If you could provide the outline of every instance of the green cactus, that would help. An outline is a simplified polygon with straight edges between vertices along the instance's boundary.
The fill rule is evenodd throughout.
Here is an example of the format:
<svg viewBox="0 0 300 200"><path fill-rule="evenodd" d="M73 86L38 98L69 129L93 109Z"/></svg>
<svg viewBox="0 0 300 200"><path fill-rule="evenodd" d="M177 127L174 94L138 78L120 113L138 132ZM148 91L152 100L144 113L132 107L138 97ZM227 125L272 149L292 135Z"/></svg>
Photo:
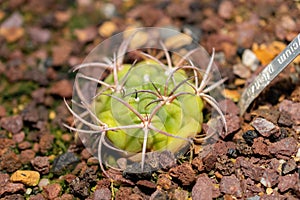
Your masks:
<svg viewBox="0 0 300 200"><path fill-rule="evenodd" d="M101 151L103 145L122 153L135 154L140 155L141 166L143 170L145 159L145 154L148 152L168 150L175 153L193 141L192 139L201 132L203 120L203 110L205 102L209 104L219 112L226 129L226 124L225 119L215 99L208 95L207 93L222 83L224 79L217 82L206 88L209 78L209 73L213 64L214 50L208 66L204 73L192 64L188 65L183 65L184 59L180 60L176 65L172 64L169 53L163 45L164 54L167 59L167 65L149 54L141 53L147 59L131 64L123 64L124 55L118 56L122 59L114 59L112 63L108 64L102 63L95 64L104 70L111 72L103 81L81 74L78 77L93 81L100 85L98 93L90 105L83 101L82 106L88 111L84 114L91 114L90 121L86 120L83 115L74 111L67 105L70 111L81 125L89 126L89 130L85 130L79 126L76 128L66 125L69 129L79 132L89 134L97 134L102 135L98 141L98 153L101 169L105 172L102 162ZM88 67L92 64L87 64L79 65L75 70ZM95 108L93 112L91 108Z"/></svg>

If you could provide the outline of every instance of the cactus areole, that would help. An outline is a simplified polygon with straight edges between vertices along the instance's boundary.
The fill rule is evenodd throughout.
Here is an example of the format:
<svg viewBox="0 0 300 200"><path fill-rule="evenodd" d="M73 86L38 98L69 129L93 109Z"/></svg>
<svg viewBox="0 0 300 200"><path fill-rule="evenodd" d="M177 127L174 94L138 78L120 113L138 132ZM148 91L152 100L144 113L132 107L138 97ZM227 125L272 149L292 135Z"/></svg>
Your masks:
<svg viewBox="0 0 300 200"><path fill-rule="evenodd" d="M153 32L166 33L174 40L178 39L178 34L184 38L179 39L185 41L187 36L172 30L166 29L145 28L139 29L121 42L119 46L109 55L94 62L97 52L86 62L78 66L73 70L78 71L74 86L73 105L72 109L66 104L75 119L76 127L66 126L80 134L82 142L99 158L101 168L105 172L103 163L110 166L117 165L119 157L140 163L143 170L147 153L166 150L176 154L185 147L190 146L202 130L204 104L208 104L220 114L220 118L225 125L224 117L215 98L207 94L222 84L224 80L211 81L211 72L213 68L214 50L210 59L206 62L206 66L201 68L190 57L195 56L201 60L201 54L197 56L197 51L203 53L203 48L188 51L181 57L170 50L181 46L176 43L159 38L149 38ZM151 54L141 48L146 43L156 41L156 54ZM138 57L127 62L126 55L130 53ZM141 40L141 33L148 36L147 40ZM206 135L203 139L210 137ZM208 86L209 82L214 82Z"/></svg>

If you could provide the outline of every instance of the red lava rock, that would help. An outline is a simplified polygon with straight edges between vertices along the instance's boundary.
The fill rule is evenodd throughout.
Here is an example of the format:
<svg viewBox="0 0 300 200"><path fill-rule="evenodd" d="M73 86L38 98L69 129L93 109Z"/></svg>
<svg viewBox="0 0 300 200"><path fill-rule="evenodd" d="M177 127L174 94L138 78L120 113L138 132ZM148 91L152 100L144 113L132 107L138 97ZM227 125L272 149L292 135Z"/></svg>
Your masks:
<svg viewBox="0 0 300 200"><path fill-rule="evenodd" d="M44 196L40 193L39 193L35 195L30 195L30 200L46 200Z"/></svg>
<svg viewBox="0 0 300 200"><path fill-rule="evenodd" d="M57 46L54 46L52 49L53 64L54 66L58 66L63 64L66 63L67 60L70 55L70 54L72 50L72 44L68 42L60 42L62 43Z"/></svg>
<svg viewBox="0 0 300 200"><path fill-rule="evenodd" d="M73 97L72 96L73 87L70 81L66 80L62 80L60 81L59 81L55 83L54 83L50 89L50 93L56 95L67 98Z"/></svg>
<svg viewBox="0 0 300 200"><path fill-rule="evenodd" d="M15 142L18 143L22 142L25 138L25 134L23 131L17 134L14 134L13 137L12 137Z"/></svg>
<svg viewBox="0 0 300 200"><path fill-rule="evenodd" d="M261 177L260 183L266 187L271 187L275 186L278 182L278 178L279 176L277 171L273 169L266 169L263 174L262 179Z"/></svg>
<svg viewBox="0 0 300 200"><path fill-rule="evenodd" d="M229 194L233 195L237 197L242 197L242 190L240 182L235 175L230 175L232 176L223 176L220 183L220 191L225 194Z"/></svg>
<svg viewBox="0 0 300 200"><path fill-rule="evenodd" d="M150 181L146 180L138 180L136 184L141 187L146 188L148 190L152 190L154 189L155 191L156 187L156 184Z"/></svg>
<svg viewBox="0 0 300 200"><path fill-rule="evenodd" d="M75 197L73 195L65 193L66 194L64 194L60 197L54 199L56 200L73 200Z"/></svg>
<svg viewBox="0 0 300 200"><path fill-rule="evenodd" d="M235 115L239 115L240 110L238 106L230 99L225 99L221 101L220 100L219 105L220 107L223 112L227 114L231 113L231 114Z"/></svg>
<svg viewBox="0 0 300 200"><path fill-rule="evenodd" d="M21 151L20 156L20 160L22 164L28 164L33 160L35 156L35 152L33 150L29 149Z"/></svg>
<svg viewBox="0 0 300 200"><path fill-rule="evenodd" d="M23 111L22 112L22 116L24 121L33 122L37 122L39 119L39 114L37 109L35 103L30 103L32 104L27 105Z"/></svg>
<svg viewBox="0 0 300 200"><path fill-rule="evenodd" d="M123 200L128 199L128 198L132 193L132 188L121 186L117 192L116 193L115 199L118 200Z"/></svg>
<svg viewBox="0 0 300 200"><path fill-rule="evenodd" d="M236 115L230 114L229 114L225 115L225 116L227 127L227 133L223 132L221 135L221 136L223 139L227 137L229 135L235 132L240 129L240 118Z"/></svg>
<svg viewBox="0 0 300 200"><path fill-rule="evenodd" d="M43 135L42 135L40 139L39 144L40 152L44 154L46 153L52 148L53 144L54 136L48 133L47 133Z"/></svg>
<svg viewBox="0 0 300 200"><path fill-rule="evenodd" d="M50 31L46 29L42 29L38 27L32 27L28 28L28 31L29 35L34 42L43 43L44 43L48 42L51 36L51 32Z"/></svg>
<svg viewBox="0 0 300 200"><path fill-rule="evenodd" d="M269 151L268 150L268 142L265 141L264 138L260 137L256 138L255 137L252 147L254 153L257 154L264 156L266 156L270 155Z"/></svg>
<svg viewBox="0 0 300 200"><path fill-rule="evenodd" d="M206 170L209 171L213 169L217 160L217 157L214 152L209 152L208 154L204 156L202 160Z"/></svg>
<svg viewBox="0 0 300 200"><path fill-rule="evenodd" d="M234 168L234 163L229 159L228 158L226 155L223 155L219 157L218 156L217 161L215 165L216 170L220 171L222 175L225 175L226 176L231 174L234 173L235 169Z"/></svg>
<svg viewBox="0 0 300 200"><path fill-rule="evenodd" d="M14 148L16 145L15 141L11 139L5 138L0 138L0 149L10 148Z"/></svg>
<svg viewBox="0 0 300 200"><path fill-rule="evenodd" d="M201 174L197 179L196 183L193 187L192 192L192 199L203 200L207 200L212 199L212 196L213 184L211 180L207 175L208 174Z"/></svg>
<svg viewBox="0 0 300 200"><path fill-rule="evenodd" d="M16 116L5 117L1 118L0 123L1 127L8 131L13 133L14 134L15 134L21 131L23 127L23 121L21 116L19 115L14 115Z"/></svg>
<svg viewBox="0 0 300 200"><path fill-rule="evenodd" d="M250 161L242 157L238 157L236 161L235 169L241 169L244 175L256 181L260 181L261 178L264 172L264 169L251 163Z"/></svg>
<svg viewBox="0 0 300 200"><path fill-rule="evenodd" d="M17 193L18 192L24 193L26 190L24 185L20 183L15 183L7 182L7 183L1 186L0 189L0 197L5 194Z"/></svg>
<svg viewBox="0 0 300 200"><path fill-rule="evenodd" d="M49 158L45 156L45 157L38 156L34 158L31 162L31 163L36 171L40 172L41 174L45 174L49 173L50 168L50 164L48 159Z"/></svg>
<svg viewBox="0 0 300 200"><path fill-rule="evenodd" d="M194 182L196 177L195 172L192 168L192 166L188 163L186 162L176 167L170 169L170 171L169 171L171 176L176 178L180 180L182 184L182 185L186 186L192 184L190 183Z"/></svg>
<svg viewBox="0 0 300 200"><path fill-rule="evenodd" d="M293 102L289 100L283 100L279 105L279 110L280 112L284 111L287 112L290 116L294 123L295 124L300 124L300 111L299 113L300 107L300 102Z"/></svg>
<svg viewBox="0 0 300 200"><path fill-rule="evenodd" d="M294 138L290 137L286 138L285 138L277 142L273 143L268 146L269 151L271 154L275 154L277 157L284 156L290 156L296 153L298 149L297 148L297 142Z"/></svg>
<svg viewBox="0 0 300 200"><path fill-rule="evenodd" d="M37 89L31 93L32 97L35 101L37 103L43 103L45 99L46 89L47 88L39 88Z"/></svg>
<svg viewBox="0 0 300 200"><path fill-rule="evenodd" d="M22 141L24 142L20 142L18 145L18 148L22 150L27 149L28 149L33 145L31 143L27 141Z"/></svg>
<svg viewBox="0 0 300 200"><path fill-rule="evenodd" d="M265 137L269 137L271 135L275 134L279 132L279 128L276 126L271 122L263 118L257 117L251 124L261 135Z"/></svg>
<svg viewBox="0 0 300 200"><path fill-rule="evenodd" d="M280 176L279 179L278 188L280 192L284 192L295 187L299 181L299 174L297 173L293 173L295 174L289 174L285 176Z"/></svg>
<svg viewBox="0 0 300 200"><path fill-rule="evenodd" d="M93 195L94 195L94 199L97 200L97 199L106 200L111 200L111 191L107 188L99 188L101 189L96 189Z"/></svg>
<svg viewBox="0 0 300 200"><path fill-rule="evenodd" d="M20 161L19 156L12 151L13 150L7 149L0 149L0 170L6 170L8 172L13 172L19 169L22 165Z"/></svg>
<svg viewBox="0 0 300 200"><path fill-rule="evenodd" d="M46 186L43 188L43 192L47 198L51 200L54 199L59 196L62 190L62 188L60 184L56 183L52 184L50 184Z"/></svg>
<svg viewBox="0 0 300 200"><path fill-rule="evenodd" d="M97 31L96 27L92 26L88 27L87 27L83 29L76 29L75 28L74 33L79 41L83 43L89 42L93 40L94 40L94 39L97 35Z"/></svg>
<svg viewBox="0 0 300 200"><path fill-rule="evenodd" d="M6 115L6 111L5 107L0 105L0 118L3 117L7 116Z"/></svg>
<svg viewBox="0 0 300 200"><path fill-rule="evenodd" d="M71 193L75 195L75 196L79 196L83 198L88 197L89 195L89 190L90 184L87 182L83 180L80 180L77 176L70 184Z"/></svg>
<svg viewBox="0 0 300 200"><path fill-rule="evenodd" d="M294 171L297 167L297 164L294 159L289 159L287 162L282 164L282 174L285 175L289 173Z"/></svg>
<svg viewBox="0 0 300 200"><path fill-rule="evenodd" d="M153 193L151 195L150 200L163 199L167 199L167 195L165 191L158 189ZM135 199L138 200L143 200L141 199Z"/></svg>
<svg viewBox="0 0 300 200"><path fill-rule="evenodd" d="M277 109L269 108L271 109L267 109L263 108L265 109L259 109L252 112L251 114L259 116L266 119L267 120L273 123L274 124L276 124L279 118L280 114L280 113Z"/></svg>
<svg viewBox="0 0 300 200"><path fill-rule="evenodd" d="M290 114L285 111L282 111L280 114L280 116L278 120L278 124L289 127L293 125L293 122L291 117Z"/></svg>
<svg viewBox="0 0 300 200"><path fill-rule="evenodd" d="M230 1L224 0L226 1L222 1L219 7L218 11L218 15L223 18L226 19L231 19L233 14L234 8L234 6L232 2Z"/></svg>

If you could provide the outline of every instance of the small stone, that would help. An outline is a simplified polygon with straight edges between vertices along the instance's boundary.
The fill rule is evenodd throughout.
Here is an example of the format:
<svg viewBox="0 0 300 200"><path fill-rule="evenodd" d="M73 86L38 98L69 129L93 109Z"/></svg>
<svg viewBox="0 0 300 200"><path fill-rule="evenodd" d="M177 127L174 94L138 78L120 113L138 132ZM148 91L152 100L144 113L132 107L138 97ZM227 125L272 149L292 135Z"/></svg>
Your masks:
<svg viewBox="0 0 300 200"><path fill-rule="evenodd" d="M0 196L1 198L3 194L7 194L21 192L25 193L24 192L26 191L25 186L21 183L14 183L8 182L5 184L1 185L0 190Z"/></svg>
<svg viewBox="0 0 300 200"><path fill-rule="evenodd" d="M169 151L164 151L160 153L159 154L159 163L161 168L164 169L168 169L176 165L176 161L175 157L173 153Z"/></svg>
<svg viewBox="0 0 300 200"><path fill-rule="evenodd" d="M297 169L297 164L294 159L289 159L288 162L283 163L282 166L282 174L285 175L292 172Z"/></svg>
<svg viewBox="0 0 300 200"><path fill-rule="evenodd" d="M280 116L278 120L278 124L289 127L293 125L293 121L292 120L290 114L284 111L283 110L280 114Z"/></svg>
<svg viewBox="0 0 300 200"><path fill-rule="evenodd" d="M106 37L110 37L116 30L117 32L118 27L117 26L114 22L110 21L107 21L105 22L99 27L98 32L101 36Z"/></svg>
<svg viewBox="0 0 300 200"><path fill-rule="evenodd" d="M242 64L237 64L233 66L233 73L241 78L246 79L250 77L251 76L251 72L249 68L248 68Z"/></svg>
<svg viewBox="0 0 300 200"><path fill-rule="evenodd" d="M219 105L221 109L225 114L229 114L230 113L234 115L238 115L240 111L239 107L230 99L225 99L221 101L220 100Z"/></svg>
<svg viewBox="0 0 300 200"><path fill-rule="evenodd" d="M39 144L40 152L44 154L48 152L52 147L53 146L54 136L48 133L44 134L43 134L40 139Z"/></svg>
<svg viewBox="0 0 300 200"><path fill-rule="evenodd" d="M264 173L260 181L260 183L264 185L265 187L269 187L270 188L274 186L278 183L278 178L279 176L276 170L272 169L266 169L264 172Z"/></svg>
<svg viewBox="0 0 300 200"><path fill-rule="evenodd" d="M35 195L30 195L30 200L46 200L44 196L40 193L39 193Z"/></svg>
<svg viewBox="0 0 300 200"><path fill-rule="evenodd" d="M19 158L19 156L10 149L2 149L4 150L0 150L0 170L4 170L8 172L13 172L21 168L22 164Z"/></svg>
<svg viewBox="0 0 300 200"><path fill-rule="evenodd" d="M53 162L52 168L51 171L56 174L62 174L64 170L68 169L69 168L74 168L77 163L79 162L79 158L73 153L71 152L67 152L57 157Z"/></svg>
<svg viewBox="0 0 300 200"><path fill-rule="evenodd" d="M267 137L268 137L274 134L274 135L279 132L279 128L276 126L271 122L263 118L257 117L251 124L262 136Z"/></svg>
<svg viewBox="0 0 300 200"><path fill-rule="evenodd" d="M15 134L21 131L23 127L23 121L21 116L20 115L17 115L13 116L5 117L1 118L0 122L0 126L6 130L13 133L14 134Z"/></svg>
<svg viewBox="0 0 300 200"><path fill-rule="evenodd" d="M47 198L51 200L56 198L57 197L58 197L62 190L62 186L61 188L60 184L56 183L47 185L43 188L43 192Z"/></svg>
<svg viewBox="0 0 300 200"><path fill-rule="evenodd" d="M21 132L13 135L13 140L17 143L18 143L22 142L25 138L25 134L22 130Z"/></svg>
<svg viewBox="0 0 300 200"><path fill-rule="evenodd" d="M230 175L232 176L223 176L220 183L220 190L222 193L227 194L233 195L237 197L242 197L242 190L240 182L235 175Z"/></svg>
<svg viewBox="0 0 300 200"><path fill-rule="evenodd" d="M205 168L208 172L209 171L213 169L217 160L217 157L214 152L209 152L208 154L204 156L202 160Z"/></svg>
<svg viewBox="0 0 300 200"><path fill-rule="evenodd" d="M201 174L197 179L196 183L193 187L192 192L192 199L203 200L208 200L212 199L212 194L213 184L211 180L207 175L208 174Z"/></svg>
<svg viewBox="0 0 300 200"><path fill-rule="evenodd" d="M50 168L50 164L48 158L49 157L43 156L45 157L38 156L34 158L31 162L31 163L36 171L40 172L41 174L45 174L49 173Z"/></svg>
<svg viewBox="0 0 300 200"><path fill-rule="evenodd" d="M50 31L46 29L42 29L38 27L32 27L28 29L28 32L31 39L36 42L41 43L47 43L49 40L51 36L51 32Z"/></svg>
<svg viewBox="0 0 300 200"><path fill-rule="evenodd" d="M195 172L192 168L191 164L190 164L186 162L176 167L170 169L170 174L171 176L176 178L180 180L183 186L185 186L189 185L195 181L196 176Z"/></svg>
<svg viewBox="0 0 300 200"><path fill-rule="evenodd" d="M70 81L66 80L63 80L59 81L53 84L50 89L50 93L56 95L60 96L61 97L69 98L72 97L73 86L72 85Z"/></svg>
<svg viewBox="0 0 300 200"><path fill-rule="evenodd" d="M300 102L293 102L289 100L283 100L279 105L279 110L280 112L284 111L287 112L290 116L292 120L295 125L300 124L300 111L299 113L300 107Z"/></svg>
<svg viewBox="0 0 300 200"><path fill-rule="evenodd" d="M240 94L239 91L225 88L222 92L222 93L225 97L226 98L230 99L235 102L238 102L240 98Z"/></svg>
<svg viewBox="0 0 300 200"><path fill-rule="evenodd" d="M0 149L11 148L17 147L16 146L16 142L14 140L6 138L0 138Z"/></svg>
<svg viewBox="0 0 300 200"><path fill-rule="evenodd" d="M151 194L150 199L151 200L163 200L167 199L167 195L165 191L158 189L153 193Z"/></svg>
<svg viewBox="0 0 300 200"><path fill-rule="evenodd" d="M253 52L249 49L245 49L247 50L244 50L242 57L242 62L245 66L249 67L251 71L255 71L258 67L259 63L259 61L256 56L254 52Z"/></svg>
<svg viewBox="0 0 300 200"><path fill-rule="evenodd" d="M255 138L259 137L258 136L257 132L254 130L249 130L245 132L242 136L246 142L248 144L252 146L253 143Z"/></svg>
<svg viewBox="0 0 300 200"><path fill-rule="evenodd" d="M278 188L280 192L284 192L288 190L289 189L294 188L294 187L297 183L299 180L299 175L297 172L293 174L289 174L285 176L280 176L279 179Z"/></svg>
<svg viewBox="0 0 300 200"><path fill-rule="evenodd" d="M181 200L185 200L188 199L188 191L181 189L175 189L175 191L171 194L171 196L172 194L171 199Z"/></svg>
<svg viewBox="0 0 300 200"><path fill-rule="evenodd" d="M42 178L39 182L38 187L39 185L40 190L41 190L46 186L49 184L50 184L50 180L46 178Z"/></svg>
<svg viewBox="0 0 300 200"><path fill-rule="evenodd" d="M269 187L266 189L266 194L269 195L273 193L273 189Z"/></svg>
<svg viewBox="0 0 300 200"><path fill-rule="evenodd" d="M35 157L35 152L31 149L27 149L22 151L21 150L20 156L20 160L22 164L29 164Z"/></svg>
<svg viewBox="0 0 300 200"><path fill-rule="evenodd" d="M58 66L62 65L66 63L71 53L73 48L71 43L67 42L68 41L64 41L59 44L60 45L54 46L52 48L52 63L54 66Z"/></svg>
<svg viewBox="0 0 300 200"><path fill-rule="evenodd" d="M94 198L92 199L97 200L111 200L112 196L111 198L111 191L107 188L99 188L101 189L96 189L93 195L94 195Z"/></svg>
<svg viewBox="0 0 300 200"><path fill-rule="evenodd" d="M84 198L88 196L89 196L89 190L90 184L87 182L83 180L80 180L77 176L70 184L70 192L76 196L78 196Z"/></svg>
<svg viewBox="0 0 300 200"><path fill-rule="evenodd" d="M96 37L97 33L97 31L95 27L91 26L92 27L88 27L83 29L76 29L75 28L74 33L79 41L80 42L85 43L91 41Z"/></svg>
<svg viewBox="0 0 300 200"><path fill-rule="evenodd" d="M254 153L257 154L264 156L268 156L270 154L268 150L268 146L266 141L261 137L257 137L259 138L255 138L252 147Z"/></svg>
<svg viewBox="0 0 300 200"><path fill-rule="evenodd" d="M192 162L192 165L200 172L204 170L204 166L201 158L197 156L197 157L194 158Z"/></svg>
<svg viewBox="0 0 300 200"><path fill-rule="evenodd" d="M10 178L11 181L14 182L21 182L25 184L25 185L32 186L36 186L39 182L40 178L40 174L39 173L35 171L25 170L19 170L15 172L14 172Z"/></svg>
<svg viewBox="0 0 300 200"><path fill-rule="evenodd" d="M0 35L4 37L5 38L7 42L14 42L23 37L23 36L25 32L24 28L18 27L14 27L10 28L0 28Z"/></svg>
<svg viewBox="0 0 300 200"><path fill-rule="evenodd" d="M273 143L272 144L268 146L269 150L270 153L280 157L281 155L284 156L290 156L296 153L298 149L297 146L298 143L297 142L294 138L290 137L282 139L280 141Z"/></svg>
<svg viewBox="0 0 300 200"><path fill-rule="evenodd" d="M231 1L225 0L226 1L222 1L219 7L218 11L218 15L224 19L231 19L232 17L232 16L234 9L233 3Z"/></svg>
<svg viewBox="0 0 300 200"><path fill-rule="evenodd" d="M221 135L221 136L223 139L240 129L240 118L236 115L230 114L226 114L228 115L225 115L226 124L227 128L227 132L225 133L224 131Z"/></svg>

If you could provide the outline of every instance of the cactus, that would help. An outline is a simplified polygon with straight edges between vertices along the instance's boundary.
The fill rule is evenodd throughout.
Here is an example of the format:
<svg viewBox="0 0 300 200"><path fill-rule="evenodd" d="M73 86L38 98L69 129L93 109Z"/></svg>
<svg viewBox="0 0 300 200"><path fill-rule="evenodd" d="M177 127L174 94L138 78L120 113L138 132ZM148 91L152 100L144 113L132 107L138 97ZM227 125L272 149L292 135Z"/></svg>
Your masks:
<svg viewBox="0 0 300 200"><path fill-rule="evenodd" d="M143 171L145 160L145 156L147 152L168 150L174 153L178 152L184 147L193 143L193 139L200 133L202 129L204 104L207 103L217 110L220 115L226 131L226 122L216 100L207 93L223 83L223 79L207 87L209 80L209 74L212 67L214 55L214 49L206 70L204 73L192 63L186 64L186 58L195 51L190 52L175 64L173 64L169 53L163 43L161 44L167 64L165 64L157 58L149 54L142 52L139 53L143 59L129 64L124 63L124 53L128 45L130 38L123 42L118 52L111 63L88 63L77 66L74 70L77 70L90 67L92 65L110 73L102 80L98 79L82 74L77 75L81 78L95 82L99 85L98 93L89 104L85 101L79 102L80 106L87 111L83 113L78 113L70 108L66 102L68 108L75 118L79 125L76 128L66 125L69 129L86 134L98 134L98 153L101 169L105 173L104 167L102 164L102 151L103 145L113 150L128 156L135 155L141 163L141 167ZM74 87L77 92L82 93L78 87ZM90 120L86 120L85 115L90 115ZM89 130L84 129L83 126L89 127Z"/></svg>

